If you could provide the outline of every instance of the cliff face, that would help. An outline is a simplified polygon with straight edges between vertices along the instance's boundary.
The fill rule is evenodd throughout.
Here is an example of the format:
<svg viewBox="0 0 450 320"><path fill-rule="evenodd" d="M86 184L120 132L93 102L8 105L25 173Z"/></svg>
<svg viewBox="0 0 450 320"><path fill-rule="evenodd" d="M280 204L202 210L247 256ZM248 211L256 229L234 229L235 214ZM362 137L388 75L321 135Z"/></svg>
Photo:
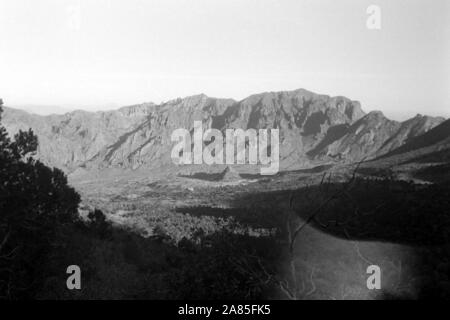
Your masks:
<svg viewBox="0 0 450 320"><path fill-rule="evenodd" d="M364 157L371 158L390 152L441 123L445 119L417 116L404 122L398 122L387 119L381 112L364 113L359 103L343 97L330 97L301 89L293 91L264 93L253 95L239 102L229 99L218 99L200 95L174 100L158 105L150 103L125 107L118 110L105 112L94 112L76 111L62 115L40 116L9 108L5 108L3 123L10 133L14 133L21 129L32 128L40 139L38 155L44 162L70 172L80 167L87 168L115 167L129 169L135 169L142 166L151 167L171 163L170 155L173 144L170 139L172 132L179 128L193 129L194 120L202 120L204 128L215 128L222 130L229 128L249 129L276 128L280 129L280 160L287 165L308 166L321 161L358 161Z"/></svg>
<svg viewBox="0 0 450 320"><path fill-rule="evenodd" d="M109 144L113 144L118 140L120 136L128 132L137 126L145 119L146 115L136 116L128 116L119 111L91 113L83 111L76 111L62 115L40 116L32 114L28 114L22 111L5 108L5 115L3 122L10 133L14 133L21 129L32 128L39 138L38 157L48 164L68 170L72 170L88 161Z"/></svg>

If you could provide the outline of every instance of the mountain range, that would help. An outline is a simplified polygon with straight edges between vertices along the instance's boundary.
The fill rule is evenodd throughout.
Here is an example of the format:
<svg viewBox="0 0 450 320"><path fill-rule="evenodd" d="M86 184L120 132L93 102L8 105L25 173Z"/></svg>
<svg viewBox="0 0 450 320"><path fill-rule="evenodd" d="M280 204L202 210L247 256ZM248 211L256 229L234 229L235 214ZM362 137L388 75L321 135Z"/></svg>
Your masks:
<svg viewBox="0 0 450 320"><path fill-rule="evenodd" d="M39 138L39 147L37 155L43 162L62 169L69 173L80 168L84 170L110 168L135 169L171 165L170 155L173 144L170 138L172 131L181 127L192 130L195 119L203 121L203 127L224 130L230 128L250 129L275 128L280 129L280 153L281 169L294 166L299 168L332 162L346 163L377 158L436 142L426 136L431 129L442 127L439 131L444 140L449 137L449 122L443 118L419 115L402 122L387 119L381 111L364 112L359 102L341 96L333 97L300 89L292 91L269 92L252 95L240 101L212 98L202 94L173 100L159 104L147 103L124 107L113 111L91 112L79 110L60 115L41 116L6 107L2 121L11 135L22 129L32 128Z"/></svg>

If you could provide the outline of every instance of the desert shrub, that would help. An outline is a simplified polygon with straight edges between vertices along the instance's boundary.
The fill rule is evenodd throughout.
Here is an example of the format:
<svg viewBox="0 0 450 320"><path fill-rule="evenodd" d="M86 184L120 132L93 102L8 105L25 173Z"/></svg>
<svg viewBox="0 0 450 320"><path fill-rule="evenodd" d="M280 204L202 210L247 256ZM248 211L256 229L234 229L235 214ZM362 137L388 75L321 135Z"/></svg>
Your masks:
<svg viewBox="0 0 450 320"><path fill-rule="evenodd" d="M225 231L202 237L199 243L183 238L177 245L143 237L123 229L111 228L111 236L106 238L99 235L87 224L79 224L66 230L65 250L58 251L52 258L51 266L53 277L48 277L44 287L38 297L44 299L237 299L263 298L268 296L271 283L265 283L267 277L260 265L262 263L270 270L274 269L279 251L274 249L275 243L272 239L255 238L244 235L237 235ZM82 290L68 291L65 286L66 275L58 270L63 270L70 264L78 264L82 271Z"/></svg>

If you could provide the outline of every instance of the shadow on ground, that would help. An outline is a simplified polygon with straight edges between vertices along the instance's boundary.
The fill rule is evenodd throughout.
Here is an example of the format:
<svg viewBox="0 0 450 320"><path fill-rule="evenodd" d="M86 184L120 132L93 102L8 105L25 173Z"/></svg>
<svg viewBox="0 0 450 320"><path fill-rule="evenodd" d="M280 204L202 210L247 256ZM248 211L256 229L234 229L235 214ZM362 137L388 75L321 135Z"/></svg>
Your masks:
<svg viewBox="0 0 450 320"><path fill-rule="evenodd" d="M357 298L407 299L412 298L435 298L446 299L450 298L450 214L448 210L450 202L450 184L444 183L425 186L418 186L410 183L387 180L375 180L356 179L351 185L334 183L300 189L290 192L279 192L256 194L249 194L235 201L236 206L258 202L260 209L276 213L280 220L286 221L286 212L291 212L298 220L293 223L292 230L310 220L295 239L294 262L297 269L297 282L303 282L306 287L310 287L310 294L305 298L334 298L338 299ZM366 285L366 267L372 264L380 265L383 275L383 290L376 292L368 291ZM278 226L284 224L279 220Z"/></svg>

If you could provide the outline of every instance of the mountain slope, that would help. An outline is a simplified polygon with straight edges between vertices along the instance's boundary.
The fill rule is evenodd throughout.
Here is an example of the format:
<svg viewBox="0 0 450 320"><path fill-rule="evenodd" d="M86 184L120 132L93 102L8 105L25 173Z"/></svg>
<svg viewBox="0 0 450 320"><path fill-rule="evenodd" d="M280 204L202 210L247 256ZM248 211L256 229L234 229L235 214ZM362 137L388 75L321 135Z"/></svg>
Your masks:
<svg viewBox="0 0 450 320"><path fill-rule="evenodd" d="M389 157L395 155L404 153L428 147L442 144L446 144L450 143L450 120L446 120L433 128L424 134L413 137L407 142L401 146L385 154L381 158Z"/></svg>
<svg viewBox="0 0 450 320"><path fill-rule="evenodd" d="M32 128L41 140L38 155L44 162L71 172L80 167L87 168L108 168L135 169L141 167L150 168L162 165L171 165L170 155L173 144L169 138L175 129L184 128L193 131L194 120L202 120L204 128L216 128L222 131L229 128L253 129L276 128L280 130L280 158L283 168L294 166L305 167L329 161L358 161L363 158L373 158L391 151L440 124L444 119L419 116L403 122L389 120L380 112L363 113L359 102L343 97L333 97L313 93L303 89L299 90L256 94L237 102L231 99L220 99L199 95L169 101L158 105L150 103L125 107L115 111L99 112L74 111L63 115L40 116L8 108L5 111L3 122L10 133L15 133L19 129Z"/></svg>
<svg viewBox="0 0 450 320"><path fill-rule="evenodd" d="M34 114L29 114L23 111L5 108L5 115L3 122L5 126L10 133L14 133L21 129L23 130L31 127L38 136L39 140L38 157L45 162L51 165L65 169L70 171L81 165L94 156L107 145L114 143L122 135L134 129L137 125L141 123L146 116L146 112L137 113L130 114L128 109L110 112L100 112L94 113L82 111L76 111L62 115L39 116Z"/></svg>
<svg viewBox="0 0 450 320"><path fill-rule="evenodd" d="M418 113L415 117L401 123L400 127L397 132L386 141L382 147L378 150L377 155L381 155L386 153L390 150L393 150L412 140L416 137L426 133L431 129L441 124L444 120L444 118L438 117L432 117L420 115Z"/></svg>

